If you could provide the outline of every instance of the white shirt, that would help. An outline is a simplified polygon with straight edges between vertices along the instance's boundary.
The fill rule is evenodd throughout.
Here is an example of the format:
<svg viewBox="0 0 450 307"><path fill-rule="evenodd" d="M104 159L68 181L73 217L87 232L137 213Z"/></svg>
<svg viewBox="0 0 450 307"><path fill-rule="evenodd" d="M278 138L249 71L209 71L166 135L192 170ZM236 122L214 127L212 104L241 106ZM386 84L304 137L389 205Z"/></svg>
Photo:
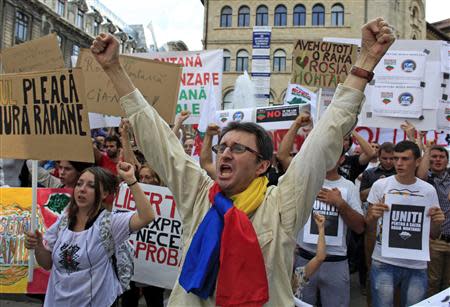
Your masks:
<svg viewBox="0 0 450 307"><path fill-rule="evenodd" d="M333 181L325 179L324 182L323 187L329 189L336 188L340 190L342 197L347 204L354 210L360 214L363 215L359 193L355 185L350 181L346 179L341 176L341 178L337 180ZM343 234L341 244L340 246L334 246L326 245L326 251L327 255L347 256L347 245L346 240L347 226L343 220L341 219L343 223ZM317 248L316 244L305 243L303 240L305 228L302 228L297 237L297 241L300 247L312 253L316 253ZM311 215L310 217L311 223L315 223L313 219L311 221ZM309 225L308 221L306 225ZM315 211L313 208L313 212Z"/></svg>
<svg viewBox="0 0 450 307"><path fill-rule="evenodd" d="M368 196L367 201L372 204L378 203L382 202L385 194L392 194L396 191L401 191L407 195L407 193L413 193L417 195L421 195L425 197L429 197L432 201L431 205L435 205L439 203L436 191L433 186L422 180L416 177L416 183L409 185L405 185L398 182L394 175L386 178L382 178L376 181L373 185ZM402 267L417 269L427 269L427 262L423 261L383 257L381 254L381 233L383 218L380 217L377 222L376 242L372 256L372 259L385 263Z"/></svg>
<svg viewBox="0 0 450 307"><path fill-rule="evenodd" d="M76 232L70 230L66 227L58 232L58 227L60 219L49 228L44 236L46 248L52 252L52 268L46 294L44 306L71 306L75 307L88 306L111 306L118 296L122 293L122 289L100 235L102 217L106 211L104 210L98 217L92 226L84 231ZM134 212L111 213L111 229L114 240L116 246L128 239L130 232L129 225L130 219Z"/></svg>

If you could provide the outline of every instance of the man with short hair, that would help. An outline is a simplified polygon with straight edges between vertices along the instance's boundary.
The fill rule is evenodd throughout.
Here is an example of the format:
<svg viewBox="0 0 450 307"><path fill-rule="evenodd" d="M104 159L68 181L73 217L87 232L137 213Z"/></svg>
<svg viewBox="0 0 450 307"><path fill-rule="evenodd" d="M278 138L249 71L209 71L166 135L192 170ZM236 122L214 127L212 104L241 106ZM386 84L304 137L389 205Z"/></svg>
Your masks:
<svg viewBox="0 0 450 307"><path fill-rule="evenodd" d="M427 275L426 271L427 265L426 261L384 257L381 253L381 232L384 212L389 211L389 207L384 203L386 195L401 195L406 198L411 197L423 197L430 200L430 207L427 213L431 218L430 229L430 236L435 239L439 234L440 227L444 219L444 214L440 208L436 191L431 185L415 176L416 169L420 162L420 149L413 141L402 141L394 147L394 163L396 171L396 175L380 179L373 184L367 199L370 204L366 217L367 231L373 241L376 236L376 243L372 255L372 261L370 275L372 302L373 307L379 307L392 306L394 299L394 288L400 287L401 306L410 306L424 299L427 291Z"/></svg>
<svg viewBox="0 0 450 307"><path fill-rule="evenodd" d="M332 235L337 237L337 232L339 228L338 224L330 222L333 220L343 224L342 229L342 237L339 245L330 245L327 241L326 252L327 256L317 272L311 277L309 282L302 290L302 300L309 304L316 305L317 296L320 293L321 302L323 307L334 306L349 306L350 300L350 277L347 253L347 245L346 240L347 232L347 228L360 235L364 230L365 224L358 191L353 183L338 174L338 168L345 158L343 153L335 167L327 172L325 181L322 188L319 192L314 205L319 213L325 216L326 220L325 235L328 236ZM305 227L299 233L297 240L299 247L299 254L296 260L296 266L304 266L315 256L316 244L306 243L304 237ZM337 219L335 215L337 212Z"/></svg>
<svg viewBox="0 0 450 307"><path fill-rule="evenodd" d="M261 127L252 123L233 124L223 131L214 149L217 153L216 166L217 180L213 181L195 161L187 156L178 140L161 117L134 86L119 61L119 43L110 35L102 34L95 39L91 47L94 56L107 74L121 99L121 103L132 125L139 145L146 158L172 192L183 224L183 262L180 275L175 284L169 302L169 306L293 306L293 296L290 282L292 273L295 237L310 215L311 207L317 193L321 187L327 170L334 167L342 150L342 140L355 124L361 105L364 90L373 70L394 40L394 36L390 27L381 17L365 25L362 29L362 45L360 55L351 74L337 89L333 100L315 129L311 133L300 153L293 160L289 168L276 186L267 187L267 179L264 175L268 170L272 156L273 147L269 134Z"/></svg>
<svg viewBox="0 0 450 307"><path fill-rule="evenodd" d="M362 202L366 202L368 196L371 188L374 182L381 178L388 177L395 174L394 159L394 144L390 142L385 142L379 147L378 151L378 155L379 165L376 167L368 169L363 172L361 181L360 190L360 197Z"/></svg>
<svg viewBox="0 0 450 307"><path fill-rule="evenodd" d="M428 274L429 282L428 295L431 296L446 288L450 287L450 168L447 167L449 160L449 152L442 146L435 145L433 146L427 146L421 163L418 170L417 175L428 182L436 189L439 201L439 204L445 215L445 219L442 225L440 235L434 240L430 240L430 262L428 268Z"/></svg>
<svg viewBox="0 0 450 307"><path fill-rule="evenodd" d="M97 165L104 168L110 170L113 174L117 175L117 169L116 167L117 163L121 161L121 151L122 145L119 137L115 135L110 135L105 138L105 144L104 146L105 152L101 152L94 144L94 149L95 161Z"/></svg>

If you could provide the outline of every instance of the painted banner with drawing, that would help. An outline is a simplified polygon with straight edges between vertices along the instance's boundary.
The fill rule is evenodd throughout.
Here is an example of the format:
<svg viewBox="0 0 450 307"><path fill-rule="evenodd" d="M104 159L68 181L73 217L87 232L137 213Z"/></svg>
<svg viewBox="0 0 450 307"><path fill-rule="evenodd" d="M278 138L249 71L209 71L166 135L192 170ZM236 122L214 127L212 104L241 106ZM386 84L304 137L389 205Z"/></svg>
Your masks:
<svg viewBox="0 0 450 307"><path fill-rule="evenodd" d="M46 292L47 285L49 276L49 272L41 268L36 263L33 282L28 283L28 251L24 246L25 232L30 228L31 218L32 188L0 188L0 243L1 248L0 257L0 293L32 293L37 294ZM56 221L59 215L68 203L70 199L71 189L56 189L38 188L37 229L43 233Z"/></svg>
<svg viewBox="0 0 450 307"><path fill-rule="evenodd" d="M329 88L336 88L339 83L343 83L345 79L350 72L352 65L355 63L357 54L357 45L341 44L318 41L298 40L294 46L293 57L293 69L291 83L295 83L312 87Z"/></svg>
<svg viewBox="0 0 450 307"><path fill-rule="evenodd" d="M130 243L134 246L135 250L134 275L132 280L142 283L156 286L168 289L172 289L177 278L181 261L182 251L181 246L182 224L181 219L176 209L176 205L172 194L168 188L144 184L140 184L145 194L153 208L156 216L154 221L140 230L136 233L130 236ZM135 211L136 209L132 193L126 185L122 184L114 202L114 210L118 210Z"/></svg>

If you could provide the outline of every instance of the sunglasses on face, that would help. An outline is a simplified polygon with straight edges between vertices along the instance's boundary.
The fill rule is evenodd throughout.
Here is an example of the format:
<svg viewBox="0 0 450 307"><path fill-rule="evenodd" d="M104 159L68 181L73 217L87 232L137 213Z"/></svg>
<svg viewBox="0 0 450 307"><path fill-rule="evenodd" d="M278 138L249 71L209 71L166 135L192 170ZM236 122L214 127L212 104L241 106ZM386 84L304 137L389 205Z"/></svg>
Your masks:
<svg viewBox="0 0 450 307"><path fill-rule="evenodd" d="M212 151L217 154L223 154L227 147L228 148L229 148L232 153L238 154L243 153L246 151L248 151L254 154L259 158L263 160L264 160L263 156L259 153L251 148L241 144L237 143L232 144L231 146L227 146L227 145L223 143L221 144L217 144L213 146L212 147Z"/></svg>

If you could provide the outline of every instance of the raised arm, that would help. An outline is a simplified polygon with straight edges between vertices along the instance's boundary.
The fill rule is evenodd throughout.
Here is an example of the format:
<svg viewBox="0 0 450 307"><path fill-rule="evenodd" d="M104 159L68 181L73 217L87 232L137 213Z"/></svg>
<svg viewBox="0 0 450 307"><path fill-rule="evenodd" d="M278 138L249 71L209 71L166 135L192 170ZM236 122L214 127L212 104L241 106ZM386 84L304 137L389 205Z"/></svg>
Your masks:
<svg viewBox="0 0 450 307"><path fill-rule="evenodd" d="M358 142L362 150L362 152L359 156L359 163L362 165L368 164L373 157L377 154L375 150L372 147L369 142L368 142L358 133L354 130L352 133L352 135Z"/></svg>
<svg viewBox="0 0 450 307"><path fill-rule="evenodd" d="M122 152L124 161L129 163L133 165L136 170L140 169L141 165L137 159L132 149L131 144L129 138L130 125L127 119L122 119L119 128L121 142L123 151Z"/></svg>
<svg viewBox="0 0 450 307"><path fill-rule="evenodd" d="M200 166L205 169L208 174L212 179L216 179L216 170L215 166L213 162L212 153L211 146L212 148L212 142L214 135L218 135L220 132L220 127L215 124L210 124L207 128L203 141L202 148L200 154Z"/></svg>
<svg viewBox="0 0 450 307"><path fill-rule="evenodd" d="M94 41L91 47L94 56L109 77L117 92L121 98L120 102L134 131L138 146L148 162L166 184L173 194L179 212L184 222L188 216L192 216L194 203L198 196L198 191L206 185L212 185L212 180L207 176L205 171L200 168L195 161L186 155L181 144L166 122L160 117L155 109L149 105L140 92L136 90L128 75L119 62L119 42L111 35L101 34Z"/></svg>
<svg viewBox="0 0 450 307"><path fill-rule="evenodd" d="M281 223L286 232L295 236L308 219L314 199L322 185L327 171L336 165L338 159L342 152L343 144L343 137L351 131L356 124L357 116L360 111L362 101L364 97L363 92L368 81L364 78L350 74L342 85L338 86L332 102L321 119L306 140L300 151L293 160L285 175L280 180L278 186L270 196L279 205ZM381 17L363 26L362 31L362 43L361 52L355 66L371 72L395 40L390 27Z"/></svg>
<svg viewBox="0 0 450 307"><path fill-rule="evenodd" d="M148 224L155 219L155 214L150 203L148 201L135 176L135 172L132 164L125 162L119 162L117 165L117 171L120 176L126 183L129 187L133 196L136 206L136 211L131 218L129 227L132 232L136 231Z"/></svg>
<svg viewBox="0 0 450 307"><path fill-rule="evenodd" d="M288 168L292 160L291 153L293 145L294 144L298 129L302 127L306 126L312 122L309 112L302 112L296 119L291 126L286 134L283 138L279 146L277 154L277 158L279 162L280 162L282 166L284 171Z"/></svg>
<svg viewBox="0 0 450 307"><path fill-rule="evenodd" d="M314 216L314 220L317 225L319 233L317 245L317 249L316 254L305 266L305 274L308 279L317 271L322 263L326 257L326 253L325 230L325 217L319 214L315 213Z"/></svg>
<svg viewBox="0 0 450 307"><path fill-rule="evenodd" d="M172 130L178 139L180 139L180 130L182 127L182 125L186 119L190 116L190 112L188 111L183 110L177 117L175 121L175 123L172 129Z"/></svg>

